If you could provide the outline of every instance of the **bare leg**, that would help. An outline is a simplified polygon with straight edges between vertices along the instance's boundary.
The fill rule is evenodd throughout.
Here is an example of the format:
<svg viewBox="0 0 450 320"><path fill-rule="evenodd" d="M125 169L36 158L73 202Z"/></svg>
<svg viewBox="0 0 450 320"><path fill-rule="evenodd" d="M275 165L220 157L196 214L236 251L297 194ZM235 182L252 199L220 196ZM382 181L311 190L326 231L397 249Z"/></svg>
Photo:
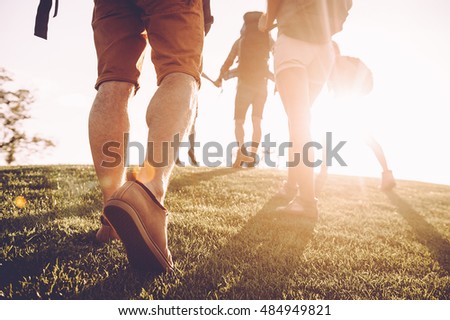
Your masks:
<svg viewBox="0 0 450 320"><path fill-rule="evenodd" d="M252 142L256 144L259 144L261 140L262 132L261 125L262 119L258 117L252 117L253 132L252 137Z"/></svg>
<svg viewBox="0 0 450 320"><path fill-rule="evenodd" d="M380 188L385 191L390 190L396 186L396 182L392 172L389 168L386 160L385 155L381 146L371 135L366 137L366 141L367 145L371 148L382 168L383 172L382 171L382 176Z"/></svg>
<svg viewBox="0 0 450 320"><path fill-rule="evenodd" d="M242 149L241 149L244 144L244 135L245 137L244 128L244 119L236 119L235 122L235 133L236 141L238 145L239 149L237 151L235 162L234 162L232 167L235 168L241 168L242 164L246 162L250 162L254 159L253 158L248 156L242 152Z"/></svg>
<svg viewBox="0 0 450 320"><path fill-rule="evenodd" d="M100 86L92 107L89 118L89 137L92 155L95 169L103 197L103 205L122 184L125 170L124 165L125 157L124 153L125 147L123 144L124 134L129 131L129 123L127 111L128 101L130 97L134 92L134 85L126 82L105 82ZM97 231L96 237L99 242L107 242L118 237L114 230L108 225L102 223L101 228ZM104 150L105 146L109 148L109 144L117 159L106 156L109 150Z"/></svg>
<svg viewBox="0 0 450 320"><path fill-rule="evenodd" d="M242 144L243 146L245 133L244 130L244 119L236 119L235 122L235 135L236 141L241 148Z"/></svg>
<svg viewBox="0 0 450 320"><path fill-rule="evenodd" d="M322 163L320 167L320 171L315 181L315 188L316 196L320 194L325 184L325 182L327 178L328 173L328 169L325 159L326 161L326 148L322 148Z"/></svg>
<svg viewBox="0 0 450 320"><path fill-rule="evenodd" d="M292 144L292 154L301 154L302 158L308 156L312 161L312 152L307 155L302 154L304 145L311 140L310 125L310 103L308 79L307 71L302 68L292 68L281 71L277 76L277 86L288 117L290 137ZM314 186L313 168L307 166L301 160L289 169L289 174L291 179L295 179L300 188L300 195L306 201L312 201L315 199Z"/></svg>
<svg viewBox="0 0 450 320"><path fill-rule="evenodd" d="M149 105L146 118L149 129L148 140L154 146L149 145L147 152L147 159L143 167L139 172L137 177L139 181L143 182L155 195L163 204L169 181L169 179L174 166L174 151L172 147L166 148L163 145L164 142L170 144L175 140L174 137L179 133L179 140L184 139L193 122L194 114L194 109L196 105L198 86L194 78L186 74L180 73L174 73L165 77L152 99ZM163 163L163 165L153 166L148 162Z"/></svg>
<svg viewBox="0 0 450 320"><path fill-rule="evenodd" d="M377 159L379 163L382 168L383 172L385 172L389 171L389 170L385 156L385 155L381 146L372 136L367 136L365 140L367 145L370 147Z"/></svg>
<svg viewBox="0 0 450 320"><path fill-rule="evenodd" d="M282 71L277 77L277 84L288 118L289 129L292 145L289 155L290 161L294 161L294 153L300 153L302 158L307 156L309 161L313 161L314 154L310 148L307 155L302 154L304 145L311 140L310 125L310 109L312 105L322 89L322 85L308 83L308 76L306 70L302 68L292 68ZM289 167L287 185L290 187L299 187L301 198L307 201L311 201L315 199L314 181L314 168L306 166L301 159L297 166Z"/></svg>
<svg viewBox="0 0 450 320"><path fill-rule="evenodd" d="M195 120L193 124L189 135L188 138L190 146L188 153L191 163L191 165L195 166L199 166L199 164L196 158L195 153L196 132L195 130Z"/></svg>
<svg viewBox="0 0 450 320"><path fill-rule="evenodd" d="M124 133L129 132L129 123L127 111L128 101L130 97L134 92L134 85L126 82L105 82L100 86L91 110L89 118L89 138L94 165L99 182L103 197L104 204L123 182L124 172L124 156L123 151L125 147L123 144ZM106 156L103 149L108 142L116 144L116 147L111 146L110 150L120 157L120 163L113 163L114 159Z"/></svg>
<svg viewBox="0 0 450 320"><path fill-rule="evenodd" d="M251 151L254 155L255 154L257 153L260 142L261 142L262 132L261 124L262 120L260 117L252 117L252 124L253 128L252 139L252 144ZM255 161L251 164L254 166L256 164Z"/></svg>

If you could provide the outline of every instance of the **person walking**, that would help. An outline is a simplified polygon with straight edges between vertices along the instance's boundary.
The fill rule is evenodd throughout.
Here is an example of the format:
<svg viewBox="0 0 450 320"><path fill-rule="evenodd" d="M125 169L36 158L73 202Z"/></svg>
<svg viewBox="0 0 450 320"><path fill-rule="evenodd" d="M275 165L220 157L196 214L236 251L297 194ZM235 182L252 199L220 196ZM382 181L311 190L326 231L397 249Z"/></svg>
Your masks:
<svg viewBox="0 0 450 320"><path fill-rule="evenodd" d="M180 0L120 0L116 1L96 0L92 24L98 61L98 77L95 87L98 91L89 116L89 138L94 165L103 197L104 208L101 227L97 234L97 239L104 242L118 237L124 244L130 264L138 269L154 271L169 271L174 268L167 240L167 225L168 213L164 205L164 200L174 164L174 150L190 129L194 118L200 79L203 43L205 32L204 0ZM147 157L144 164L139 170L135 181L124 182L124 153L126 141L122 141L125 133L129 131L129 123L127 111L128 102L138 89L144 51L148 42L152 49L151 57L156 71L158 88L151 99L147 110L146 121L149 129ZM119 161L111 161L111 147L119 156Z"/></svg>
<svg viewBox="0 0 450 320"><path fill-rule="evenodd" d="M298 195L286 206L276 209L281 212L298 214L306 217L317 218L318 214L317 201L315 195L313 167L306 164L314 162L312 148L305 148L311 140L310 123L310 110L314 102L327 80L332 68L334 60L334 53L331 39L332 35L340 31L352 4L352 0L338 0L334 1L318 0L267 0L267 12L261 18L259 22L259 29L264 32L274 27L275 20L277 21L278 35L275 45L274 53L275 75L276 85L288 118L289 135L292 145L289 151L290 160L286 187L299 190ZM303 156L301 160L297 159L299 155Z"/></svg>
<svg viewBox="0 0 450 320"><path fill-rule="evenodd" d="M336 103L341 106L340 113L344 113L347 119L351 114L352 121L345 124L347 131L349 126L352 132L356 136L362 136L365 143L372 151L382 169L380 189L385 192L391 190L397 185L392 170L390 170L385 154L381 145L370 131L370 123L367 108L362 107L366 104L364 97L372 92L373 88L373 76L371 71L361 59L354 57L342 55L338 44L333 40L333 45L335 57L335 62L331 73L327 83L328 87L333 94L336 102L343 99L344 103ZM328 173L328 167L324 161L320 167L320 171L315 181L315 185L316 194L320 193L324 186ZM363 100L355 104L354 99L363 97ZM323 151L323 158L326 159L326 148ZM355 105L355 108L342 107ZM334 118L333 124L340 119ZM331 108L335 109L336 105Z"/></svg>
<svg viewBox="0 0 450 320"><path fill-rule="evenodd" d="M256 164L256 155L262 134L261 125L265 103L267 98L267 80L274 77L269 70L268 64L269 54L272 50L273 44L273 40L268 32L262 32L258 30L258 22L263 12L248 12L244 14L244 24L241 30L241 37L235 41L227 58L221 68L219 77L215 82L216 86L221 86L223 80L227 80L237 75L238 81L235 102L235 111L234 115L235 125L235 137L239 148L237 154L233 167L240 168L245 162L248 167L254 167ZM252 143L249 153L244 147L244 139L245 137L244 126L246 114L251 104L252 108L252 122L253 126ZM237 60L238 64L237 69L229 70Z"/></svg>

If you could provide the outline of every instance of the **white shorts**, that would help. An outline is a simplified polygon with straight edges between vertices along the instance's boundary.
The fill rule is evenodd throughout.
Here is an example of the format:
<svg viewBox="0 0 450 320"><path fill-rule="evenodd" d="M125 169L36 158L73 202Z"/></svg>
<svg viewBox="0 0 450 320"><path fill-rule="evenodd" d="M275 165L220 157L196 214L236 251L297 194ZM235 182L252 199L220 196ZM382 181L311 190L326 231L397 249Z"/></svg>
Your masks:
<svg viewBox="0 0 450 320"><path fill-rule="evenodd" d="M303 68L307 70L310 84L311 83L322 85L326 82L330 74L334 61L334 50L331 42L324 44L317 44L303 41L281 34L277 39L274 49L274 63L275 77L283 70L291 68Z"/></svg>

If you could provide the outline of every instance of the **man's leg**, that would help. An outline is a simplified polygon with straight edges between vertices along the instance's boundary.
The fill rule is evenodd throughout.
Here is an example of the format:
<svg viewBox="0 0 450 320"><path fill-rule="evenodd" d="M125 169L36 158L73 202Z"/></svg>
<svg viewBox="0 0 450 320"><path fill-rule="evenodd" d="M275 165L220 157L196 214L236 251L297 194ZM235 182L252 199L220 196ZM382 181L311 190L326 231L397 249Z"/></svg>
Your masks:
<svg viewBox="0 0 450 320"><path fill-rule="evenodd" d="M129 131L129 123L127 111L128 101L134 90L134 85L126 82L105 82L99 88L90 113L89 120L89 137L94 166L99 182L103 197L103 206L105 206L106 202L116 190L120 187L123 182L125 157L124 134ZM97 240L101 242L107 242L118 237L114 230L105 223L104 222L96 235ZM108 157L104 152L109 153L110 150L116 154L114 158ZM108 152L105 148L111 148Z"/></svg>
<svg viewBox="0 0 450 320"><path fill-rule="evenodd" d="M244 138L245 134L244 127L245 120L243 119L236 119L235 122L235 138L238 145L240 148L244 143Z"/></svg>
<svg viewBox="0 0 450 320"><path fill-rule="evenodd" d="M195 147L196 137L196 133L195 126L196 118L195 116L188 138L190 148L189 146L189 148L188 155L190 159L191 165L196 166L198 167L199 165L195 155Z"/></svg>
<svg viewBox="0 0 450 320"><path fill-rule="evenodd" d="M147 150L147 160L143 168L139 172L137 178L149 188L161 203L163 203L169 182L169 179L174 166L174 151L172 144L176 135L180 135L178 141L183 140L191 127L194 115L194 110L196 103L198 89L198 85L196 81L193 77L183 73L174 73L165 77L152 99L149 105L146 118L149 129L148 139L150 149ZM151 162L155 163L163 165L152 166ZM169 145L169 148L165 147L164 143Z"/></svg>
<svg viewBox="0 0 450 320"><path fill-rule="evenodd" d="M252 137L252 141L256 149L259 148L256 146L258 146L261 140L262 133L261 124L262 120L261 117L257 116L256 117L252 117L253 132Z"/></svg>
<svg viewBox="0 0 450 320"><path fill-rule="evenodd" d="M198 99L195 106L195 113L189 133L188 139L189 143L189 146L188 155L190 159L191 165L196 166L198 167L199 165L195 155L196 131L196 123L198 115Z"/></svg>
<svg viewBox="0 0 450 320"><path fill-rule="evenodd" d="M127 111L128 101L134 90L134 85L126 82L112 82L104 82L99 88L89 116L89 138L94 165L99 182L103 197L104 204L116 189L120 187L123 182L125 157L123 150L125 150L124 141L124 133L129 132L129 123ZM111 143L109 150L114 152L119 160L120 156L120 163L114 163L114 159L105 155L104 148L108 146L108 143Z"/></svg>
<svg viewBox="0 0 450 320"><path fill-rule="evenodd" d="M250 149L251 155L254 161L248 163L248 167L254 167L257 165L256 161L258 148L261 141L262 133L261 125L265 103L267 98L267 80L259 84L255 84L255 94L253 98L252 105L252 127L253 131L252 136L252 145Z"/></svg>
<svg viewBox="0 0 450 320"><path fill-rule="evenodd" d="M238 83L237 90L235 100L235 112L234 116L235 122L235 138L239 148L237 151L236 159L232 167L235 168L240 168L245 161L251 161L251 158L247 156L243 153L241 149L244 144L245 134L244 127L246 114L251 103L252 95L250 91L250 87L244 83Z"/></svg>
<svg viewBox="0 0 450 320"><path fill-rule="evenodd" d="M252 116L252 127L253 131L252 136L252 144L250 148L246 148L249 152L245 153L253 158L251 162L246 165L250 168L256 167L257 163L257 156L256 156L261 139L262 133L261 127L261 123L262 121L261 116L257 115L259 116Z"/></svg>

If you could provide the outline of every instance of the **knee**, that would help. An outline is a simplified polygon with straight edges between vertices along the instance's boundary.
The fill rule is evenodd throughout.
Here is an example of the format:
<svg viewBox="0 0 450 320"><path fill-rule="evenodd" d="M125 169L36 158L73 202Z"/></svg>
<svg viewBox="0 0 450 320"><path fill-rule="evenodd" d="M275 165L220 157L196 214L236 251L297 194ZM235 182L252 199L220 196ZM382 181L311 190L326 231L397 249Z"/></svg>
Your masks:
<svg viewBox="0 0 450 320"><path fill-rule="evenodd" d="M115 112L126 112L127 107L129 98L134 94L135 90L134 84L125 82L110 81L102 83L98 89L91 111L106 111L111 112L111 110L115 110Z"/></svg>
<svg viewBox="0 0 450 320"><path fill-rule="evenodd" d="M160 85L160 88L166 88L164 87L173 88L182 88L186 87L195 92L199 89L199 85L194 77L190 75L183 73L178 72L174 73L171 73L164 77Z"/></svg>
<svg viewBox="0 0 450 320"><path fill-rule="evenodd" d="M235 127L238 128L243 128L244 126L244 119L236 119L235 122Z"/></svg>
<svg viewBox="0 0 450 320"><path fill-rule="evenodd" d="M131 83L127 82L111 81L106 82L102 83L98 89L97 96L122 96L127 98L128 99L135 91L135 85Z"/></svg>
<svg viewBox="0 0 450 320"><path fill-rule="evenodd" d="M254 128L260 128L262 120L260 117L252 117L252 123Z"/></svg>

